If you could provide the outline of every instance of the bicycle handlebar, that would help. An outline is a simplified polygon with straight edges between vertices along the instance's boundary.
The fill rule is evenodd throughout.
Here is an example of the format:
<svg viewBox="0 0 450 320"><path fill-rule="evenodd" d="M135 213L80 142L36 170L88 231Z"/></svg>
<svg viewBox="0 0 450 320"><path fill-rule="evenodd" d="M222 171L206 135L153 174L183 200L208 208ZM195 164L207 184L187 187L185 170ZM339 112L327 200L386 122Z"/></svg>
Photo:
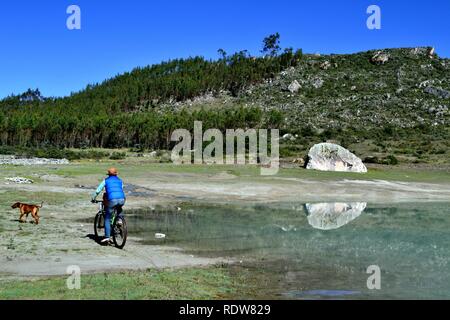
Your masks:
<svg viewBox="0 0 450 320"><path fill-rule="evenodd" d="M105 203L101 200L91 200L91 202L96 204L103 203Z"/></svg>

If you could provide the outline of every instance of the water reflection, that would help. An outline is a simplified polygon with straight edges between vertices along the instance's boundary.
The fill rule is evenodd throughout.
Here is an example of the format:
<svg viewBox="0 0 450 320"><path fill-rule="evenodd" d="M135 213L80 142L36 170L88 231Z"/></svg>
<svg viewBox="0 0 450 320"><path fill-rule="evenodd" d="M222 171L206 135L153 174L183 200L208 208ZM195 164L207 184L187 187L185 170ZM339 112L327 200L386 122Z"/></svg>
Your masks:
<svg viewBox="0 0 450 320"><path fill-rule="evenodd" d="M368 298L385 299L449 299L450 292L450 203L408 203L386 204L346 203L290 203L264 204L230 203L226 205L184 202L177 203L172 206L135 211L127 210L128 228L131 236L141 239L143 244L162 245L183 248L188 255L231 258L242 263L236 264L236 272L251 270L256 274L262 274L265 280L257 283L256 296L242 298L337 299L364 299ZM382 280L382 290L367 290L367 266L378 264L383 271ZM156 232L168 235L165 239L155 239ZM347 227L341 227L352 221ZM320 231L338 229L333 231Z"/></svg>
<svg viewBox="0 0 450 320"><path fill-rule="evenodd" d="M327 203L305 204L305 209L307 213L307 218L309 223L313 228L321 230L335 230L347 224L360 216L367 206L367 202L357 202L353 203Z"/></svg>

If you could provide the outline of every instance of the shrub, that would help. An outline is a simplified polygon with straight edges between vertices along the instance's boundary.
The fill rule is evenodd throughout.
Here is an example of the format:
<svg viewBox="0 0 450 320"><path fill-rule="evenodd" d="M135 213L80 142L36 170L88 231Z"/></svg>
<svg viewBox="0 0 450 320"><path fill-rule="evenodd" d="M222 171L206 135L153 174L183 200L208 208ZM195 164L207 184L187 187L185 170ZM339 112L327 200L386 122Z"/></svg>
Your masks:
<svg viewBox="0 0 450 320"><path fill-rule="evenodd" d="M387 157L383 159L383 164L390 165L397 165L399 162L397 158L393 155L388 155Z"/></svg>
<svg viewBox="0 0 450 320"><path fill-rule="evenodd" d="M375 156L370 156L365 158L363 162L369 164L375 164L392 165L396 165L400 162L398 160L395 156L391 155L388 155L388 156L381 159Z"/></svg>
<svg viewBox="0 0 450 320"><path fill-rule="evenodd" d="M126 158L126 153L124 152L114 152L110 155L109 159L114 160L122 160Z"/></svg>

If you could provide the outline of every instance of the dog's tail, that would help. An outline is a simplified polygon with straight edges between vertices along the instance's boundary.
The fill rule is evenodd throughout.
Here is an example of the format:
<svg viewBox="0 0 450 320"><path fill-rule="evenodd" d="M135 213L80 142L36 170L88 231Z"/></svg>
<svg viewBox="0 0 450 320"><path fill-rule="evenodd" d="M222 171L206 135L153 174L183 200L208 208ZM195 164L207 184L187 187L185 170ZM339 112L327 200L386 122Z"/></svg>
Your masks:
<svg viewBox="0 0 450 320"><path fill-rule="evenodd" d="M45 202L42 201L40 206L38 206L36 207L42 208L43 207L43 203Z"/></svg>

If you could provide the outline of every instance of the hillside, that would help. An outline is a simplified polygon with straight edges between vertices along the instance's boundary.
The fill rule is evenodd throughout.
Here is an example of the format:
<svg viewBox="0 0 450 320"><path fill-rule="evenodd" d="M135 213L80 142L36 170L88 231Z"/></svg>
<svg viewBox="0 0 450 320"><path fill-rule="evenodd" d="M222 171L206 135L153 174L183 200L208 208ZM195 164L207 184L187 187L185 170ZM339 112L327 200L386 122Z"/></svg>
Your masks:
<svg viewBox="0 0 450 320"><path fill-rule="evenodd" d="M228 128L268 127L281 129L282 134L292 134L282 145L282 156L290 158L302 157L313 143L334 139L370 162L393 163L397 161L421 163L448 163L450 146L450 91L450 60L440 58L428 47L379 50L347 55L303 55L300 50L295 52L291 49L264 57L252 57L245 51L213 61L200 58L181 59L137 69L86 89L67 98L47 99L32 91L22 95L9 97L0 101L0 141L3 146L28 147L136 147L158 149L169 149L171 132L178 128L192 129L194 120L202 120L205 128L212 127L224 130Z"/></svg>

